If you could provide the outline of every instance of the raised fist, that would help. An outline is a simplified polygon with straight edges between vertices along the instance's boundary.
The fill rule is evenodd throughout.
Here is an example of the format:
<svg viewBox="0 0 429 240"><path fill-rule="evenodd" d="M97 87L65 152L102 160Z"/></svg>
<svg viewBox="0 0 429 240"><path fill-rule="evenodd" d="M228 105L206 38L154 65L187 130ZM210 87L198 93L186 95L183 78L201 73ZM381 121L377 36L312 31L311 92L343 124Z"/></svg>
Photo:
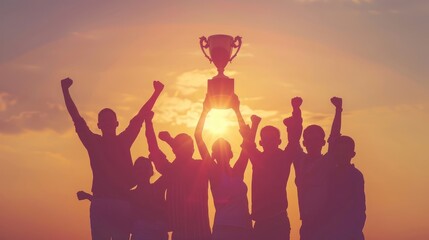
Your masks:
<svg viewBox="0 0 429 240"><path fill-rule="evenodd" d="M261 117L260 117L256 115L252 115L251 118L252 125L255 124L259 124L261 120Z"/></svg>
<svg viewBox="0 0 429 240"><path fill-rule="evenodd" d="M61 80L61 85L63 89L67 89L71 87L70 86L73 84L73 80L69 78L64 78L66 79Z"/></svg>
<svg viewBox="0 0 429 240"><path fill-rule="evenodd" d="M336 97L332 97L331 99L331 103L337 108L342 108L342 98Z"/></svg>
<svg viewBox="0 0 429 240"><path fill-rule="evenodd" d="M172 139L172 138L169 132L167 131L161 131L160 133L159 131L158 137L163 141L167 142Z"/></svg>
<svg viewBox="0 0 429 240"><path fill-rule="evenodd" d="M163 90L164 86L160 81L153 81L153 86L155 91L160 92Z"/></svg>
<svg viewBox="0 0 429 240"><path fill-rule="evenodd" d="M295 108L299 108L302 104L303 101L301 97L295 97L291 99L291 103L294 109Z"/></svg>

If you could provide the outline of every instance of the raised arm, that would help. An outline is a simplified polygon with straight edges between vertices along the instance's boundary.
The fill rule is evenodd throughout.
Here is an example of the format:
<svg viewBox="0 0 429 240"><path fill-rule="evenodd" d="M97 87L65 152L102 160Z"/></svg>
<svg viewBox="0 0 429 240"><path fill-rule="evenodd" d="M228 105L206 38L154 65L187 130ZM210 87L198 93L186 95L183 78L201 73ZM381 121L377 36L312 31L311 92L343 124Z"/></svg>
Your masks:
<svg viewBox="0 0 429 240"><path fill-rule="evenodd" d="M256 133L261 119L259 116L253 115L251 116L252 126L249 128L246 124L242 127L240 127L240 132L243 138L242 151L241 149L240 155L238 159L234 165L233 170L234 175L239 176L242 180L244 177L244 173L248 163L249 157L249 153L245 147L246 143L246 142L250 142L254 143L255 141ZM241 112L240 115L241 117Z"/></svg>
<svg viewBox="0 0 429 240"><path fill-rule="evenodd" d="M158 98L164 87L164 85L159 81L153 81L153 85L154 91L152 95L147 101L141 108L138 113L134 116L133 120L136 120L142 124L145 118L145 114L146 114L151 111L155 103Z"/></svg>
<svg viewBox="0 0 429 240"><path fill-rule="evenodd" d="M66 79L61 80L61 85L64 98L66 107L73 121L74 122L78 122L81 118L81 117L75 104L70 94L69 89L73 83L73 80L69 78L64 78Z"/></svg>
<svg viewBox="0 0 429 240"><path fill-rule="evenodd" d="M126 143L130 146L131 146L137 137L139 133L142 126L143 122L147 116L146 115L150 114L155 103L157 99L165 86L162 83L158 81L154 81L153 83L154 91L152 95L143 106L140 110L137 115L133 117L128 126L121 134L121 135Z"/></svg>
<svg viewBox="0 0 429 240"><path fill-rule="evenodd" d="M301 106L303 101L301 97L295 97L291 99L291 104L293 109L292 114L292 116L283 120L283 122L287 129L288 140L288 144L285 148L299 148L300 146L300 140L302 133L303 129L302 122L302 116L300 106Z"/></svg>
<svg viewBox="0 0 429 240"><path fill-rule="evenodd" d="M202 133L207 115L211 108L209 102L206 98L203 104L203 110L199 119L196 127L194 136L195 136L196 143L202 159L205 161L212 161L212 158L202 137Z"/></svg>
<svg viewBox="0 0 429 240"><path fill-rule="evenodd" d="M242 116L241 112L239 108L240 104L240 102L237 95L234 95L232 101L232 108L236 115L238 122L240 130L241 129L248 127L245 122Z"/></svg>
<svg viewBox="0 0 429 240"><path fill-rule="evenodd" d="M153 121L152 120L154 115L154 111L150 111L146 116L145 125L146 123L146 129L145 134L147 139L150 155L149 159L153 162L157 171L161 173L161 174L165 174L170 164L167 159L165 155L160 149L158 145L153 125Z"/></svg>
<svg viewBox="0 0 429 240"><path fill-rule="evenodd" d="M153 152L160 151L157 141L157 140L153 125L153 119L154 113L155 112L151 111L146 115L146 119L145 122L146 128L145 133L148 144L149 151L152 153Z"/></svg>
<svg viewBox="0 0 429 240"><path fill-rule="evenodd" d="M342 99L337 97L333 97L332 99L331 97L331 102L335 107L335 116L332 125L330 135L328 141L329 144L328 149L328 153L331 149L332 151L332 145L341 135L341 128L342 108Z"/></svg>

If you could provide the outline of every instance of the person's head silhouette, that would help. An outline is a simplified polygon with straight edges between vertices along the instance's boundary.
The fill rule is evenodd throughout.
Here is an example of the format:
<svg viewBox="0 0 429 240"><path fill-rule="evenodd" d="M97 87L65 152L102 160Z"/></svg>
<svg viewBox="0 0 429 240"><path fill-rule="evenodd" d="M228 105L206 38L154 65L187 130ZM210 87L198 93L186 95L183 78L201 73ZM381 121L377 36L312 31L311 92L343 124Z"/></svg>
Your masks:
<svg viewBox="0 0 429 240"><path fill-rule="evenodd" d="M337 139L336 139L333 151L334 157L335 160L338 165L346 165L350 164L352 158L356 155L355 150L355 143L353 139L351 137L347 136L341 136Z"/></svg>
<svg viewBox="0 0 429 240"><path fill-rule="evenodd" d="M281 144L280 133L279 129L273 126L268 125L262 128L260 134L261 139L258 143L263 147L264 151L272 151L278 148L279 145Z"/></svg>
<svg viewBox="0 0 429 240"><path fill-rule="evenodd" d="M233 152L232 152L230 143L226 140L222 138L219 138L213 143L212 148L212 158L216 160L218 164L223 165L229 165L229 163L233 156Z"/></svg>
<svg viewBox="0 0 429 240"><path fill-rule="evenodd" d="M150 178L153 176L154 172L153 167L151 162L148 158L142 157L140 157L135 161L134 166L134 171L136 180L138 185L140 184L149 182Z"/></svg>
<svg viewBox="0 0 429 240"><path fill-rule="evenodd" d="M176 156L176 158L181 159L188 159L192 158L194 151L194 146L192 137L187 134L183 133L179 133L174 139L173 142L173 151Z"/></svg>
<svg viewBox="0 0 429 240"><path fill-rule="evenodd" d="M116 128L117 128L119 124L117 120L116 114L112 109L108 108L104 108L99 112L98 117L98 125L97 123L98 128L102 131L103 136L110 135L108 136L115 135L116 135Z"/></svg>
<svg viewBox="0 0 429 240"><path fill-rule="evenodd" d="M316 156L321 155L321 152L323 147L326 143L325 138L325 133L323 129L320 126L316 125L310 125L304 130L303 135L303 144L305 147L309 155Z"/></svg>

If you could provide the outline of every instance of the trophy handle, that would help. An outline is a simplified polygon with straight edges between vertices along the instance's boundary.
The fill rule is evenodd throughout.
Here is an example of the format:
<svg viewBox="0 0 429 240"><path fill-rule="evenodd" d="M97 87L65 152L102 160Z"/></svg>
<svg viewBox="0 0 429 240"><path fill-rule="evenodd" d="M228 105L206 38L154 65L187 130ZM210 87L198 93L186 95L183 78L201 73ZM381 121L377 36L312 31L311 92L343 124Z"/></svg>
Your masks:
<svg viewBox="0 0 429 240"><path fill-rule="evenodd" d="M234 41L232 43L232 47L237 48L238 48L234 55L231 57L229 61L232 62L233 59L235 58L239 51L241 47L242 43L242 37L238 36L237 35L234 39ZM238 44L235 43L238 42Z"/></svg>
<svg viewBox="0 0 429 240"><path fill-rule="evenodd" d="M205 36L201 36L203 37L200 37L200 45L201 49L205 56L210 62L211 63L212 63L212 59L207 55L204 49L204 48L208 48L209 46L209 44L207 38Z"/></svg>

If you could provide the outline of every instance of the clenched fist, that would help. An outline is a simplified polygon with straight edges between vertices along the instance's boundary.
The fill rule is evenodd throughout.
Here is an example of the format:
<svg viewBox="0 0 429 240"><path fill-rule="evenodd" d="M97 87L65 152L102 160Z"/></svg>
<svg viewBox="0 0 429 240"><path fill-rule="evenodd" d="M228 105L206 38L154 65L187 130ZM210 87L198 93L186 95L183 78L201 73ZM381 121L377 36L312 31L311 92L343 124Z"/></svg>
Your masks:
<svg viewBox="0 0 429 240"><path fill-rule="evenodd" d="M303 101L301 97L295 97L291 99L291 103L293 107L294 108L298 108L302 105Z"/></svg>
<svg viewBox="0 0 429 240"><path fill-rule="evenodd" d="M160 92L163 90L164 86L160 81L153 81L153 86L155 91Z"/></svg>
<svg viewBox="0 0 429 240"><path fill-rule="evenodd" d="M337 108L342 108L342 98L336 97L332 97L331 99L331 103Z"/></svg>
<svg viewBox="0 0 429 240"><path fill-rule="evenodd" d="M69 78L64 78L66 79L61 80L61 85L64 90L68 89L73 84L73 80Z"/></svg>

